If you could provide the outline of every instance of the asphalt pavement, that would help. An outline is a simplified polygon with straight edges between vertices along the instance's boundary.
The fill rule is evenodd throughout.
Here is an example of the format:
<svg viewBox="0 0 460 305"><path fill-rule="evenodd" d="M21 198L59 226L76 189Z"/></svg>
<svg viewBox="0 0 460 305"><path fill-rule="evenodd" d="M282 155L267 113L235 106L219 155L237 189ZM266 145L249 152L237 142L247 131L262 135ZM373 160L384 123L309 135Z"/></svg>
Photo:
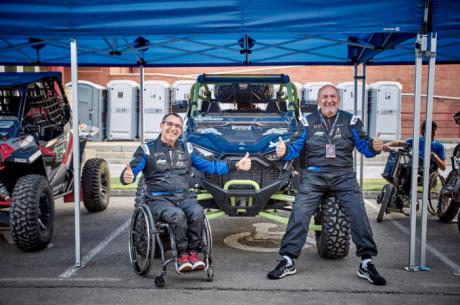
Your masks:
<svg viewBox="0 0 460 305"><path fill-rule="evenodd" d="M128 254L128 227L133 207L133 197L112 197L109 207L105 212L91 214L81 209L81 256L83 267L75 268L74 207L72 203L56 202L56 225L52 242L48 248L36 253L25 253L5 241L0 242L0 305L39 304L206 304L361 304L460 304L460 234L455 223L447 224L439 222L435 216L428 216L426 264L432 271L409 272L403 268L408 265L409 253L409 218L401 214L388 214L382 223L375 223L378 207L374 200L366 200L367 211L379 250L379 255L374 259L378 270L387 278L388 284L383 287L374 286L356 276L360 259L354 255L355 247L351 247L349 256L340 260L327 260L319 257L314 244L314 233L310 234L301 256L297 261L297 274L275 281L266 279L266 273L276 265L279 258L277 252L285 226L260 217L246 218L236 218L222 217L211 221L213 237L214 281L208 282L205 272L196 272L184 275L176 275L171 265L168 269L166 288L155 288L154 279L160 272L160 265L156 260L148 276L143 277L133 273Z"/></svg>

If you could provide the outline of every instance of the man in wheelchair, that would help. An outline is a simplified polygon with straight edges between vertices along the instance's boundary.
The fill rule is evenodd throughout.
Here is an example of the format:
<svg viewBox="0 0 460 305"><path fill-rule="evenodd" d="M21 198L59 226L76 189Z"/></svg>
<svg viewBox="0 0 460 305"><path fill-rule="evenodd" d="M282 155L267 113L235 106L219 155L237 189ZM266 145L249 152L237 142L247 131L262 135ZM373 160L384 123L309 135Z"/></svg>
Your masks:
<svg viewBox="0 0 460 305"><path fill-rule="evenodd" d="M135 152L131 160L121 174L120 179L123 184L130 184L134 182L138 174L142 171L145 181L147 203L152 213L155 218L166 222L171 226L175 236L178 256L176 270L180 273L196 270L201 270L205 268L204 262L199 258L198 253L201 247L204 218L203 207L198 203L195 192L189 192L189 178L192 166L201 171L211 174L223 175L235 170L248 171L252 165L248 155L236 162L227 162L209 161L199 156L190 143L185 143L178 139L183 133L183 120L177 113L170 113L164 116L160 124L160 136L156 139L139 146Z"/></svg>
<svg viewBox="0 0 460 305"><path fill-rule="evenodd" d="M438 168L443 171L446 169L445 154L445 149L442 143L435 141L435 137L438 127L436 122L432 120L432 130L431 149L431 153L430 172L437 171ZM412 148L413 144L413 139L411 138L404 141L392 141L384 145L384 149L388 149L390 147L408 147ZM421 136L419 142L419 160L423 160L424 156L425 136L425 129L426 121L423 121L421 128Z"/></svg>

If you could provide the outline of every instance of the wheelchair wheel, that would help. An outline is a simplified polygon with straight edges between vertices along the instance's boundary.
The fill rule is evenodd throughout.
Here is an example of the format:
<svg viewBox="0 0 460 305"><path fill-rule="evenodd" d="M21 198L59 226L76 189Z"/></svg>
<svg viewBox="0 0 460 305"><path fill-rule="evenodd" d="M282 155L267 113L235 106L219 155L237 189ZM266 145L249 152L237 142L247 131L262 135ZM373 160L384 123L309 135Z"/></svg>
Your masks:
<svg viewBox="0 0 460 305"><path fill-rule="evenodd" d="M439 173L435 172L434 172L430 174L429 179L429 186L428 207L428 212L432 215L436 215L437 211L439 197L442 189L445 183L445 179Z"/></svg>
<svg viewBox="0 0 460 305"><path fill-rule="evenodd" d="M382 189L382 190L378 197L379 198L380 208L377 218L377 222L382 222L383 218L384 215L388 213L388 210L391 205L391 201L392 201L394 196L395 188L392 184L386 184Z"/></svg>
<svg viewBox="0 0 460 305"><path fill-rule="evenodd" d="M153 222L152 216L147 206L140 206L135 209L131 221L129 232L129 254L131 263L135 272L141 275L148 273L150 269L154 251L155 243L155 237L151 230Z"/></svg>
<svg viewBox="0 0 460 305"><path fill-rule="evenodd" d="M452 171L448 176L446 180L445 187L441 191L439 197L437 211L438 216L441 222L447 223L453 220L457 213L460 208L460 202L456 202L452 197L452 192L454 187L455 181L457 178L458 172Z"/></svg>

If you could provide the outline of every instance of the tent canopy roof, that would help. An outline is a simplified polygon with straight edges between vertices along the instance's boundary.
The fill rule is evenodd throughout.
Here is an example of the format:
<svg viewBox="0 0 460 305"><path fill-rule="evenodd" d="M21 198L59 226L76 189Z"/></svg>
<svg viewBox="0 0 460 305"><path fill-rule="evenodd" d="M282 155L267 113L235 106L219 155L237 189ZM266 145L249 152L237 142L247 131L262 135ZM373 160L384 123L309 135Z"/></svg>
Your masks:
<svg viewBox="0 0 460 305"><path fill-rule="evenodd" d="M431 1L426 5L424 0L389 0L385 1L335 0L324 2L315 0L279 1L216 0L186 1L107 0L89 1L57 0L23 1L5 0L0 3L0 64L19 65L70 65L69 40L76 37L78 43L78 60L80 66L136 66L142 63L146 66L213 66L270 65L352 65L356 63L379 64L413 64L414 58L413 46L416 34L432 30L438 32L438 63L460 62L460 49L458 42L460 35L460 1Z"/></svg>

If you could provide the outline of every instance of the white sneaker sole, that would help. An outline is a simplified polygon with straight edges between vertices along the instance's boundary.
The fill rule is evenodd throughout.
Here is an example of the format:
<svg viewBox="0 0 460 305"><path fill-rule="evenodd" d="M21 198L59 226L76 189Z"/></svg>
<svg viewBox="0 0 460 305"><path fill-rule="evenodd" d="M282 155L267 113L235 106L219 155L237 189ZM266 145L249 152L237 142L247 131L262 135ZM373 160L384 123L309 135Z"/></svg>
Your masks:
<svg viewBox="0 0 460 305"><path fill-rule="evenodd" d="M363 274L358 271L357 274L357 276L363 279L365 279L369 281L369 282L373 284L374 283L370 278L368 274Z"/></svg>
<svg viewBox="0 0 460 305"><path fill-rule="evenodd" d="M286 276L295 274L296 273L296 269L293 270L289 271L288 271L282 274L279 278L280 279Z"/></svg>

